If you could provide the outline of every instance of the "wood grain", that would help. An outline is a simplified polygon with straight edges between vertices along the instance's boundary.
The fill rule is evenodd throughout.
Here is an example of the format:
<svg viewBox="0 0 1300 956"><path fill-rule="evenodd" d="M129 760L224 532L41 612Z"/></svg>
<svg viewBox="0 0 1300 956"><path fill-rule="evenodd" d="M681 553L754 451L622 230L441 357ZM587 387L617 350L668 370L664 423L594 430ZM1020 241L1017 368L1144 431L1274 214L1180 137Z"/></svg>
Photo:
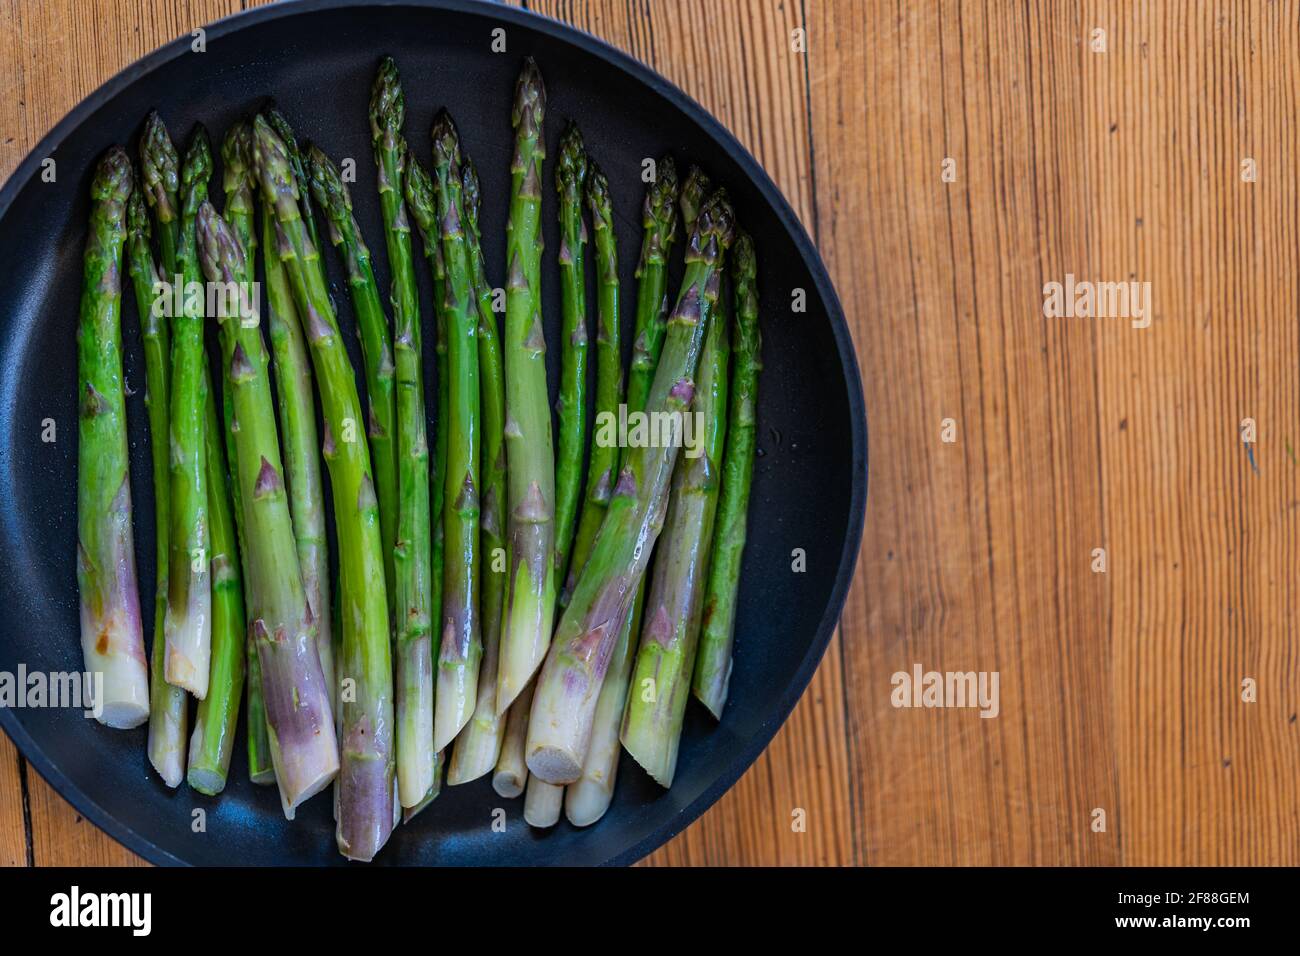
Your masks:
<svg viewBox="0 0 1300 956"><path fill-rule="evenodd" d="M530 0L527 6L600 36L657 69L715 113L763 163L820 244L857 343L871 429L871 491L858 575L836 639L808 693L762 759L707 815L646 861L652 864L1291 864L1300 861L1300 655L1296 654L1300 517L1300 381L1297 108L1300 80L1296 3L1022 2L863 0ZM78 30L86 4L0 0L0 108L0 178L8 174L47 129L105 78L157 45L240 6L233 0L97 0L99 30ZM18 757L0 740L0 862L117 862L130 858L28 772L32 846L26 846ZM891 677L919 663L925 670L998 672L1000 713L893 708ZM1045 318L1044 283L1078 280L1150 282L1153 321L1145 329L1124 318ZM807 832L790 828L794 808L807 811ZM1256 442L1240 441L1244 418L1254 420ZM1243 680L1252 680L1257 702L1243 701ZM957 440L941 440L947 418Z"/></svg>
<svg viewBox="0 0 1300 956"><path fill-rule="evenodd" d="M27 772L21 757L8 737L0 732L0 867L24 866L28 865L28 844L26 830L24 799L25 793L23 778Z"/></svg>

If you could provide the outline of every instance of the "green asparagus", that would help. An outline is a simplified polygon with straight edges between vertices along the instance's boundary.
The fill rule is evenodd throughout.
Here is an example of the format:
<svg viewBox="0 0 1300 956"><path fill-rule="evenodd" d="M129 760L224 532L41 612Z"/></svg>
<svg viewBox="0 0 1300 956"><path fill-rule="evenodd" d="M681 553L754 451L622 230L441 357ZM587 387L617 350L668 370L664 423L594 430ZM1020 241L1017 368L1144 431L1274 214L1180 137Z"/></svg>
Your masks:
<svg viewBox="0 0 1300 956"><path fill-rule="evenodd" d="M668 788L674 775L681 730L694 665L718 499L719 471L725 439L730 341L730 311L724 299L710 303L693 410L700 442L674 472L669 505L632 677L621 732L624 747L657 782Z"/></svg>
<svg viewBox="0 0 1300 956"><path fill-rule="evenodd" d="M393 586L396 663L397 767L400 801L406 808L420 804L433 786L436 745L432 651L431 525L429 459L422 368L421 321L412 251L411 231L403 198L408 149L402 136L404 97L394 60L384 57L374 84L370 105L370 123L391 277L396 383L396 533L393 543L394 571Z"/></svg>
<svg viewBox="0 0 1300 956"><path fill-rule="evenodd" d="M131 729L149 717L149 692L132 532L132 511L127 445L120 317L122 256L126 235L126 205L134 187L130 160L120 147L113 147L100 162L92 179L90 224L85 250L78 333L79 438L78 447L78 540L77 561L82 646L86 671L103 675L102 692L96 694L97 720L111 727Z"/></svg>
<svg viewBox="0 0 1300 956"><path fill-rule="evenodd" d="M430 563L430 622L443 621L443 593L445 570L445 546L444 501L449 445L449 387L446 290L446 274L436 209L435 186L428 172L410 153L403 183L407 207L421 234L424 252L430 268L433 290L435 329L435 355L438 381L437 414L433 462L430 471L431 558Z"/></svg>
<svg viewBox="0 0 1300 956"><path fill-rule="evenodd" d="M337 731L341 720L334 633L337 629L336 596L329 570L323 482L319 458L320 441L313 395L312 375L306 342L283 264L278 251L273 207L262 198L261 246L268 305L266 322L275 376L276 403L291 517L303 586L316 624L316 640L323 673L330 686L330 698ZM261 667L254 652L249 668L250 752L250 775L255 782L274 782L269 752L253 731L265 726L264 718L258 723L253 710L261 700L260 681L255 689L253 666ZM249 165L252 172L250 139Z"/></svg>
<svg viewBox="0 0 1300 956"><path fill-rule="evenodd" d="M635 338L627 389L628 412L642 412L656 370L665 332L667 261L676 236L678 184L673 157L667 156L658 164L656 180L648 187L643 208L643 239L637 271L638 285ZM591 737L580 780L566 788L565 813L571 824L587 826L601 819L612 799L621 751L619 736L646 592L644 576L634 598L633 610L620 630L597 700ZM621 462L626 465L632 449L623 448Z"/></svg>
<svg viewBox="0 0 1300 956"><path fill-rule="evenodd" d="M506 466L504 440L505 397L500 338L492 306L493 290L488 283L479 227L480 188L476 170L469 158L464 156L462 180L466 235L469 244L471 271L477 306L481 433L480 476L483 489L480 505L480 600L483 649L474 715L455 741L447 775L449 785L463 784L492 771L500 754L505 718L496 710L496 692L502 605L505 587L505 484Z"/></svg>
<svg viewBox="0 0 1300 956"><path fill-rule="evenodd" d="M432 129L435 193L445 272L445 301L448 350L448 453L444 493L444 522L446 546L441 639L439 651L434 734L434 749L441 750L452 742L474 712L482 648L479 612L479 495L480 405L477 333L479 323L470 252L465 230L458 135L449 114L441 112Z"/></svg>
<svg viewBox="0 0 1300 956"><path fill-rule="evenodd" d="M370 860L385 843L392 830L394 801L392 670L389 624L378 508L366 442L357 433L362 414L353 371L344 346L317 250L303 220L285 143L261 116L254 120L254 147L259 183L276 219L276 245L285 266L301 323L312 354L325 417L324 456L330 473L339 551L343 654L337 664L340 679L354 682L354 693L344 695L338 821L339 850L348 858Z"/></svg>
<svg viewBox="0 0 1300 956"><path fill-rule="evenodd" d="M619 632L631 610L635 594L664 521L668 487L677 455L677 442L647 442L632 451L615 484L604 522L560 624L538 681L529 722L526 756L529 770L551 784L571 783L579 778L588 748L596 700ZM718 295L720 266L732 235L732 210L724 191L718 190L702 208L686 249L686 269L646 408L677 422L690 407L695 392L694 375L711 309Z"/></svg>
<svg viewBox="0 0 1300 956"><path fill-rule="evenodd" d="M210 545L205 450L205 404L207 400L203 338L204 305L202 279L197 257L194 222L199 205L206 200L213 161L206 131L200 125L194 132L182 166L180 231L177 246L177 271L184 283L182 309L173 317L169 417L171 440L169 567L169 600L164 622L166 646L165 676L169 683L184 688L200 699L206 695L210 668L211 636Z"/></svg>
<svg viewBox="0 0 1300 956"><path fill-rule="evenodd" d="M554 564L554 459L545 366L545 342L540 304L542 239L540 232L542 166L545 155L542 127L545 108L545 88L534 60L526 58L518 81L512 119L517 135L511 166L511 192L507 233L506 319L503 349L507 414L505 429L508 469L507 589L504 604L496 706L503 713L540 666L551 643L556 587Z"/></svg>
<svg viewBox="0 0 1300 956"><path fill-rule="evenodd" d="M245 677L246 636L245 608L228 474L221 443L217 438L223 430L216 411L216 399L209 382L205 413L207 434L212 437L205 444L211 538L212 612L211 662L208 693L198 705L189 750L187 780L192 789L211 796L223 791L227 780Z"/></svg>
<svg viewBox="0 0 1300 956"><path fill-rule="evenodd" d="M742 557L746 539L747 515L755 452L757 385L762 365L756 282L756 258L751 238L739 231L732 253L731 270L734 294L734 354L728 424L712 556L704 601L702 625L692 685L694 695L720 720L728 693Z"/></svg>
<svg viewBox="0 0 1300 956"><path fill-rule="evenodd" d="M586 196L592 217L597 279L597 351L595 424L582 511L573 548L570 572L575 581L585 564L608 507L613 480L619 464L618 444L610 426L617 421L624 385L621 357L617 247L607 180L593 161L587 183ZM560 603L568 604L563 594Z"/></svg>
<svg viewBox="0 0 1300 956"><path fill-rule="evenodd" d="M313 619L302 581L284 481L264 343L252 290L238 278L246 274L246 255L235 233L208 202L198 212L199 249L205 274L212 283L222 283L228 292L214 317L219 323L225 353L232 355L225 377L233 393L237 470L247 549L249 627L258 648L272 755L285 814L290 818L301 803L328 785L339 769L339 755L328 692L320 666Z"/></svg>
<svg viewBox="0 0 1300 956"><path fill-rule="evenodd" d="M587 361L588 343L585 270L585 252L588 236L583 214L583 192L587 175L587 156L577 124L570 124L561 140L556 169L556 182L559 201L560 245L558 259L560 275L562 320L561 340L561 381L558 405L558 432L556 452L555 504L555 573L557 582L564 581L577 521L587 427Z"/></svg>
<svg viewBox="0 0 1300 956"><path fill-rule="evenodd" d="M156 560L157 565L153 646L150 656L150 700L147 750L151 764L169 787L178 787L184 776L183 756L188 722L187 694L184 690L167 684L163 675L164 651L163 627L167 592L168 516L168 450L167 407L168 337L165 321L155 313L154 303L168 291L151 254L149 218L145 210L144 190L138 183L128 202L126 252L128 271L132 279L144 347L146 384L145 403L148 410L155 504Z"/></svg>

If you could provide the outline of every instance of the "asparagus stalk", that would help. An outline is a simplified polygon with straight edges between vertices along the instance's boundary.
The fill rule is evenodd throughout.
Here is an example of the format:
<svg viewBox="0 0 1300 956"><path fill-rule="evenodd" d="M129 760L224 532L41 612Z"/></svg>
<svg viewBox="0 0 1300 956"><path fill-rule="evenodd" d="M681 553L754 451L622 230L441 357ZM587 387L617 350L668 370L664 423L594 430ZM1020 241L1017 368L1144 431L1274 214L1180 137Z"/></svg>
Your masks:
<svg viewBox="0 0 1300 956"><path fill-rule="evenodd" d="M480 602L483 649L474 715L454 743L447 775L449 785L465 783L491 772L500 755L505 719L496 709L496 691L502 604L505 586L504 510L506 465L504 443L505 400L500 337L492 307L493 292L487 280L478 222L480 199L479 181L473 163L466 157L461 168L466 231L470 249L472 279L477 301L481 432L480 472L483 489L480 518L481 570ZM522 768L522 737L519 750Z"/></svg>
<svg viewBox="0 0 1300 956"><path fill-rule="evenodd" d="M375 81L370 106L370 122L391 276L397 384L396 417L397 427L395 496L397 529L394 541L394 615L397 701L397 769L401 802L406 808L421 804L433 786L436 754L432 655L431 578L432 571L429 457L422 371L421 327L411 240L403 189L408 149L401 132L404 119L404 97L394 61L385 56Z"/></svg>
<svg viewBox="0 0 1300 956"><path fill-rule="evenodd" d="M149 693L132 533L132 514L123 384L120 315L122 257L126 234L126 205L133 188L130 160L120 147L113 147L99 163L92 181L90 225L85 251L78 334L79 410L78 476L78 575L82 645L86 671L103 675L102 692L97 700L99 721L113 728L135 728L149 717Z"/></svg>
<svg viewBox="0 0 1300 956"><path fill-rule="evenodd" d="M585 565L607 510L619 455L617 441L603 441L601 423L610 419L616 420L623 395L623 377L620 340L619 291L617 268L617 245L606 178L593 161L587 183L587 199L591 211L596 251L597 291L597 359L595 404L596 424L590 456L585 498L573 550L571 565L574 581ZM562 594L560 603L568 605Z"/></svg>
<svg viewBox="0 0 1300 956"><path fill-rule="evenodd" d="M747 515L755 452L757 385L762 365L756 282L756 258L751 238L739 231L733 250L731 266L735 308L734 354L727 435L712 555L703 608L703 621L692 683L693 693L719 720L728 695L741 565L746 538Z"/></svg>
<svg viewBox="0 0 1300 956"><path fill-rule="evenodd" d="M531 826L537 828L548 828L558 823L565 796L565 787L545 783L533 774L527 781L523 813L525 821Z"/></svg>
<svg viewBox="0 0 1300 956"><path fill-rule="evenodd" d="M637 271L638 285L635 337L627 390L628 411L643 412L662 348L665 332L667 261L676 236L678 182L672 156L666 156L659 164L657 178L647 191L643 211L644 234ZM639 633L646 588L644 577L637 589L631 614L621 629L596 704L591 738L580 779L566 789L565 814L575 826L587 826L602 818L612 799L621 751L619 736L635 652L635 635ZM626 465L632 449L623 449L622 462Z"/></svg>
<svg viewBox="0 0 1300 956"><path fill-rule="evenodd" d="M710 310L694 406L695 415L702 428L702 442L675 471L662 545L655 567L646 620L638 648L621 733L625 748L660 785L669 787L675 772L681 729L694 664L710 558L719 487L719 471L725 439L730 339L730 311L724 299Z"/></svg>
<svg viewBox="0 0 1300 956"><path fill-rule="evenodd" d="M356 317L369 399L368 433L378 499L381 535L384 544L386 592L392 614L394 592L392 588L393 544L397 542L398 490L397 462L394 453L394 370L393 349L370 254L354 215L350 194L333 162L313 145L308 151L306 162L310 188L325 219L330 240L342 257L347 272L350 295Z"/></svg>
<svg viewBox="0 0 1300 956"><path fill-rule="evenodd" d="M209 384L206 406L206 429L212 439L205 443L212 553L212 650L208 693L198 706L189 751L187 781L194 790L211 796L223 791L227 780L244 681L246 648L245 609L226 461L217 437L223 430L216 411L216 400Z"/></svg>
<svg viewBox="0 0 1300 956"><path fill-rule="evenodd" d="M177 254L177 270L184 284L183 308L173 319L169 419L171 442L169 565L169 599L164 625L166 645L165 675L168 682L185 689L201 700L207 693L211 649L210 534L208 520L204 411L207 399L203 342L203 286L197 257L194 222L198 206L206 200L212 161L206 130L197 126L186 153L181 175L182 201Z"/></svg>
<svg viewBox="0 0 1300 956"><path fill-rule="evenodd" d="M556 454L555 555L556 582L564 580L576 526L587 428L587 358L588 346L585 267L585 249L588 237L583 215L583 192L587 176L587 157L577 124L570 123L561 139L556 171L561 241L558 258L560 275L562 316L561 381L558 405L558 433Z"/></svg>
<svg viewBox="0 0 1300 956"><path fill-rule="evenodd" d="M497 794L505 798L515 798L524 793L529 777L524 751L535 684L530 681L502 719L505 726L500 753L494 769L492 784Z"/></svg>
<svg viewBox="0 0 1300 956"><path fill-rule="evenodd" d="M226 373L234 404L237 475L247 546L249 617L260 660L272 755L285 813L291 818L296 807L330 783L340 767L329 697L320 666L312 615L302 582L285 487L264 346L255 302L239 277L246 274L245 253L233 231L207 202L198 211L199 245L205 273L212 283L223 282L236 296L237 308L226 304L216 316L226 350L232 357Z"/></svg>
<svg viewBox="0 0 1300 956"><path fill-rule="evenodd" d="M391 834L395 799L392 736L393 719L390 635L377 503L366 442L356 438L362 415L355 381L329 295L318 252L303 221L285 143L261 116L254 120L254 146L259 183L276 219L276 246L283 260L313 359L325 417L324 456L330 473L339 550L342 627L342 653L338 665L340 680L354 681L355 692L344 696L338 816L338 844L343 855L354 859L371 860Z"/></svg>
<svg viewBox="0 0 1300 956"><path fill-rule="evenodd" d="M445 476L443 520L447 542L433 746L438 751L449 745L474 712L482 647L479 618L479 429L478 316L469 249L465 234L458 136L449 115L444 111L436 118L432 132L437 209L446 279L445 292L449 402L448 458Z"/></svg>
<svg viewBox="0 0 1300 956"><path fill-rule="evenodd" d="M409 153L403 187L408 209L420 232L432 279L435 320L435 351L438 383L437 414L433 463L430 470L431 559L430 564L430 622L442 622L445 555L444 496L448 457L449 413L449 386L446 295L446 275L439 227L436 221L436 204L434 183L426 169Z"/></svg>
<svg viewBox="0 0 1300 956"><path fill-rule="evenodd" d="M279 426L295 542L304 589L317 626L316 642L324 676L328 682L337 731L341 718L334 635L336 621L335 598L331 591L324 509L324 495L318 450L320 446L307 346L277 244L274 209L262 199L261 246L268 305L267 328L274 370ZM265 719L258 720L255 711L261 700L260 681L255 686L253 666L258 660L254 649L249 668L250 775L255 782L273 783L274 779L264 731Z"/></svg>
<svg viewBox="0 0 1300 956"><path fill-rule="evenodd" d="M543 245L540 230L542 166L545 154L542 127L545 105L545 87L533 59L525 61L517 85L512 121L516 131L516 145L511 164L511 189L507 241L506 321L503 351L507 410L505 433L508 463L507 589L504 604L496 708L504 713L546 657L551 638L555 602L554 539L554 460L545 368L545 344L540 305L540 264Z"/></svg>
<svg viewBox="0 0 1300 956"><path fill-rule="evenodd" d="M663 523L669 482L677 456L676 442L649 443L633 449L615 484L604 523L563 617L537 683L529 725L526 753L528 769L549 783L571 783L579 778L588 748L595 704L619 632L632 608L634 597ZM711 311L718 294L719 270L732 235L732 210L724 191L719 190L703 206L688 244L682 288L669 323L663 352L646 406L648 411L680 418L690 406L695 392L694 375Z"/></svg>
<svg viewBox="0 0 1300 956"><path fill-rule="evenodd" d="M399 424L392 337L376 297L363 309L354 291L370 402L370 442L385 552L385 571L390 593L390 617L399 631L401 618L392 616L401 599L397 597L395 548L400 537L399 525L401 518ZM402 91L393 59L385 57L372 88L369 117L390 270L394 331L399 334L407 322L418 322L418 306L411 255L409 229L403 205L402 177L407 147L401 135L404 107ZM369 258L348 254L350 281L355 285L358 276L368 277L370 290L375 286ZM366 251L349 213L358 250Z"/></svg>
<svg viewBox="0 0 1300 956"><path fill-rule="evenodd" d="M153 646L150 657L150 691L147 751L151 764L169 787L177 787L185 774L182 761L188 719L186 691L167 684L163 675L164 659L163 622L166 608L168 537L168 450L167 405L168 337L165 323L153 308L157 296L166 294L167 287L156 268L150 247L150 222L145 210L144 189L137 184L128 201L126 251L128 272L131 276L144 347L146 383L145 400L149 418L155 504L156 556L157 566Z"/></svg>

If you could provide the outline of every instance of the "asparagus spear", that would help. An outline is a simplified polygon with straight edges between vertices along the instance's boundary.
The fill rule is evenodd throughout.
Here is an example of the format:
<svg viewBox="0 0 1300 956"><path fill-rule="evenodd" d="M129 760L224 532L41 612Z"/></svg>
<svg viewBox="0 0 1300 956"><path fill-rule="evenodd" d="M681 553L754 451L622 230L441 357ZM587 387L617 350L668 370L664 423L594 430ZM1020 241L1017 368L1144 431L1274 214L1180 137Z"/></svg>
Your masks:
<svg viewBox="0 0 1300 956"><path fill-rule="evenodd" d="M563 617L538 680L530 717L526 753L529 770L550 783L571 783L579 778L588 746L596 700L620 628L625 622L654 544L663 525L669 480L677 457L676 442L648 442L632 451L616 482L604 523ZM724 191L719 190L703 206L688 244L682 288L669 323L664 348L646 407L649 412L679 417L689 408L696 388L693 379L708 320L718 292L720 266L732 235L732 210Z"/></svg>
<svg viewBox="0 0 1300 956"><path fill-rule="evenodd" d="M542 130L546 91L534 60L527 58L520 73L512 118L517 141L511 164L511 193L507 240L507 281L504 359L507 412L505 431L508 463L507 589L504 604L496 706L503 713L539 667L550 645L555 602L554 541L554 461L545 369L545 344L540 305L540 266L542 247L540 224L542 165L545 154Z"/></svg>
<svg viewBox="0 0 1300 956"><path fill-rule="evenodd" d="M624 746L661 786L670 786L675 770L681 729L695 658L718 499L719 471L725 439L731 312L724 300L710 310L694 406L696 419L702 426L702 442L675 471L662 545L655 567L649 602L632 676L633 691L626 704L621 733Z"/></svg>
<svg viewBox="0 0 1300 956"><path fill-rule="evenodd" d="M206 406L206 430L212 439L205 442L212 555L212 651L208 693L198 706L189 751L187 781L195 791L213 796L224 789L228 775L245 675L246 638L244 601L226 461L217 437L223 430L216 411L216 400L209 384Z"/></svg>
<svg viewBox="0 0 1300 956"><path fill-rule="evenodd" d="M465 234L458 136L449 115L444 110L435 120L432 133L436 201L446 279L445 300L448 351L449 420L447 469L445 474L443 519L447 544L434 728L434 748L439 751L451 743L475 709L479 666L482 650L479 617L479 387L477 334L478 316L469 249Z"/></svg>
<svg viewBox="0 0 1300 956"><path fill-rule="evenodd" d="M286 817L301 803L329 784L340 767L328 692L320 666L312 615L302 582L285 488L264 345L251 290L238 279L246 270L245 253L236 235L208 202L198 212L199 249L207 277L237 293L237 307L223 306L217 316L225 349L232 357L226 373L234 404L237 476L246 538L250 628L258 648L273 761Z"/></svg>
<svg viewBox="0 0 1300 956"><path fill-rule="evenodd" d="M396 415L397 425L395 503L397 527L394 542L394 618L397 677L397 769L401 802L408 807L419 805L434 785L435 735L431 600L431 530L429 457L422 371L421 325L410 234L403 189L408 149L401 132L404 119L404 95L393 59L385 56L375 81L370 104L370 122L391 276L397 388Z"/></svg>
<svg viewBox="0 0 1300 956"><path fill-rule="evenodd" d="M307 347L285 269L278 252L273 206L262 199L261 247L267 293L267 328L275 377L278 418L296 549L305 592L317 626L316 642L338 730L341 719L334 636L336 595L331 591L325 521L323 484L319 459L320 444L312 388L312 377ZM265 720L257 721L254 709L261 700L260 682L253 686L256 652L251 656L249 674L250 748L250 775L255 782L271 783L274 779L267 750L254 732L265 727ZM249 166L252 171L250 139Z"/></svg>
<svg viewBox="0 0 1300 956"><path fill-rule="evenodd" d="M647 191L643 211L643 239L637 272L638 286L635 339L627 390L627 404L630 412L643 412L662 348L665 331L667 260L676 235L678 185L674 161L667 155L659 164L657 178ZM565 814L575 826L588 826L601 818L611 803L621 749L619 735L635 653L635 635L639 633L646 588L644 576L634 598L633 610L620 631L598 698L594 715L592 734L580 780L566 788ZM626 465L632 449L624 448L621 462Z"/></svg>
<svg viewBox="0 0 1300 956"><path fill-rule="evenodd" d="M617 441L602 441L602 422L618 417L618 408L623 396L623 376L620 345L619 288L617 269L617 245L606 178L593 161L587 183L587 199L591 211L596 251L597 291L597 358L595 406L596 424L590 456L585 498L572 554L571 574L575 580L585 565L607 509L619 455ZM562 594L560 603L568 604Z"/></svg>
<svg viewBox="0 0 1300 956"><path fill-rule="evenodd" d="M693 693L719 720L726 700L732 664L732 654L741 563L746 537L747 513L755 450L757 384L762 365L756 282L756 258L751 238L739 231L733 250L731 266L735 307L734 355L726 448L721 473L721 486L712 555L703 608L703 621L692 684Z"/></svg>
<svg viewBox="0 0 1300 956"><path fill-rule="evenodd" d="M470 249L472 279L477 301L481 430L480 472L483 489L480 520L481 570L480 602L483 649L474 715L454 743L447 776L449 786L468 782L492 771L500 755L505 719L496 709L496 688L502 601L505 587L504 558L505 453L503 436L505 404L500 337L492 307L492 289L488 283L478 224L480 200L479 180L472 162L466 157L461 168L466 231ZM522 737L520 741L520 764L522 768Z"/></svg>
<svg viewBox="0 0 1300 956"><path fill-rule="evenodd" d="M325 219L330 240L343 258L362 349L364 371L369 400L368 435L375 475L381 534L384 543L385 577L390 615L393 609L392 571L393 545L397 540L397 462L394 456L394 361L389 331L372 265L371 256L354 215L350 194L333 162L316 146L308 148L306 165L310 188Z"/></svg>
<svg viewBox="0 0 1300 956"><path fill-rule="evenodd" d="M127 203L126 263L132 280L144 347L146 380L145 403L148 411L155 501L156 561L157 565L153 643L150 659L149 725L147 751L151 764L170 788L180 785L184 772L182 757L188 724L187 697L185 691L167 684L163 675L164 659L163 625L167 592L168 516L168 452L167 405L168 337L165 321L154 311L154 301L168 290L154 262L150 246L150 222L145 210L144 190L138 183Z"/></svg>
<svg viewBox="0 0 1300 956"><path fill-rule="evenodd" d="M524 755L529 719L534 690L534 682L530 681L511 706L507 715L503 717L504 729L501 749L494 771L492 785L497 794L505 798L515 798L524 793L529 777Z"/></svg>
<svg viewBox="0 0 1300 956"><path fill-rule="evenodd" d="M206 200L212 161L206 130L198 126L187 149L181 175L182 201L177 254L177 270L184 283L183 309L173 318L169 418L171 441L169 564L169 599L164 625L166 645L165 675L168 683L185 688L201 700L207 693L211 646L210 539L208 521L204 412L207 399L204 371L202 282L195 245L195 215L200 204Z"/></svg>
<svg viewBox="0 0 1300 956"><path fill-rule="evenodd" d="M285 143L261 116L254 120L254 148L259 182L276 218L277 248L283 261L313 359L325 417L324 456L330 473L339 550L342 627L342 653L338 665L340 680L355 681L355 693L343 696L343 729L338 816L339 851L349 858L368 860L383 846L392 830L394 800L392 675L387 602L377 504L366 441L357 439L361 408L351 365L347 357L317 251L303 221Z"/></svg>
<svg viewBox="0 0 1300 956"><path fill-rule="evenodd" d="M557 582L564 580L576 526L587 426L587 355L588 347L585 266L585 249L588 237L583 215L583 191L587 175L587 157L577 124L570 123L561 140L556 172L561 240L558 259L560 273L562 320L561 382L558 409L559 431L556 450L555 571Z"/></svg>
<svg viewBox="0 0 1300 956"><path fill-rule="evenodd" d="M447 470L449 423L449 381L447 336L446 275L439 227L436 221L435 188L427 170L409 153L403 187L408 209L420 232L432 279L435 320L435 351L438 383L437 414L433 463L430 470L431 499L430 504L431 526L430 595L430 622L442 622L445 544L444 497Z"/></svg>
<svg viewBox="0 0 1300 956"><path fill-rule="evenodd" d="M128 465L120 319L120 277L126 230L126 205L133 188L131 162L121 147L113 147L99 163L92 181L90 223L85 251L78 334L79 410L78 476L78 575L82 643L86 671L104 675L97 718L109 727L135 728L149 717L149 693L132 533L132 510Z"/></svg>

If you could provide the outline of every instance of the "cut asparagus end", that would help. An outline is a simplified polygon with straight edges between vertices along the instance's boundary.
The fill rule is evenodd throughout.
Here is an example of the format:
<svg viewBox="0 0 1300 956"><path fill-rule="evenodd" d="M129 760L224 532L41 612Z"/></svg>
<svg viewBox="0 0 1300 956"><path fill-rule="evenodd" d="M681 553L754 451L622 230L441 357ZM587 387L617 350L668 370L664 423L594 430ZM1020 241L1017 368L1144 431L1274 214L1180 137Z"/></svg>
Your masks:
<svg viewBox="0 0 1300 956"><path fill-rule="evenodd" d="M612 801L614 782L614 777L610 776L607 782L585 777L565 788L564 806L566 818L575 826L583 827L591 825L599 821L608 809Z"/></svg>
<svg viewBox="0 0 1300 956"><path fill-rule="evenodd" d="M437 752L433 746L434 726L434 707L431 648L430 641L426 639L395 643L397 696L396 707L397 776L400 801L403 807L411 808L423 804L433 786Z"/></svg>
<svg viewBox="0 0 1300 956"><path fill-rule="evenodd" d="M442 770L445 763L445 752L440 752L434 755L433 782L428 790L417 804L411 807L403 808L401 823L408 823L433 802L440 795Z"/></svg>
<svg viewBox="0 0 1300 956"><path fill-rule="evenodd" d="M166 645L165 676L168 683L186 690L201 701L207 694L211 650L210 643L211 597L207 570L194 572L192 563L187 562L179 567L172 567L170 572L174 579L188 575L189 582L185 604L180 608L169 605L164 624Z"/></svg>
<svg viewBox="0 0 1300 956"><path fill-rule="evenodd" d="M530 535L537 525L524 525L524 534L534 538L534 560L542 562L543 572L552 582L539 593L530 582L533 576L528 562L516 559L513 585L508 589L502 637L502 651L499 663L496 707L499 715L506 711L529 683L545 659L551 640L551 620L554 615L555 590L553 585L554 563L549 556L550 548L546 546L547 535Z"/></svg>
<svg viewBox="0 0 1300 956"><path fill-rule="evenodd" d="M348 752L345 756L340 792L342 800L338 817L336 838L340 853L348 859L370 861L386 843L394 827L394 792L393 775L386 759L373 753L367 742L360 739L364 731L364 722L359 722L344 745Z"/></svg>
<svg viewBox="0 0 1300 956"><path fill-rule="evenodd" d="M493 778L493 788L501 797L514 798L523 793L528 777L528 772L524 757L524 750L533 695L533 687L530 683L519 696L504 719L505 727L500 754L497 761Z"/></svg>
<svg viewBox="0 0 1300 956"><path fill-rule="evenodd" d="M549 828L558 823L564 801L565 787L548 784L534 776L529 778L526 791L523 816L526 822L534 828Z"/></svg>
<svg viewBox="0 0 1300 956"><path fill-rule="evenodd" d="M465 662L447 660L445 654L438 667L434 728L434 750L441 750L450 745L473 715L477 693L476 668ZM445 633L444 642L449 638Z"/></svg>
<svg viewBox="0 0 1300 956"><path fill-rule="evenodd" d="M156 626L154 643L151 655L151 696L147 745L148 759L166 785L173 788L178 787L184 776L184 750L188 717L188 700L185 692L166 683L164 676L164 642L161 628Z"/></svg>
<svg viewBox="0 0 1300 956"><path fill-rule="evenodd" d="M489 632L479 673L477 702L472 718L455 741L448 770L448 785L457 785L474 780L492 771L501 754L506 718L497 713L495 704L497 655L496 641L492 638L489 626L484 627Z"/></svg>

